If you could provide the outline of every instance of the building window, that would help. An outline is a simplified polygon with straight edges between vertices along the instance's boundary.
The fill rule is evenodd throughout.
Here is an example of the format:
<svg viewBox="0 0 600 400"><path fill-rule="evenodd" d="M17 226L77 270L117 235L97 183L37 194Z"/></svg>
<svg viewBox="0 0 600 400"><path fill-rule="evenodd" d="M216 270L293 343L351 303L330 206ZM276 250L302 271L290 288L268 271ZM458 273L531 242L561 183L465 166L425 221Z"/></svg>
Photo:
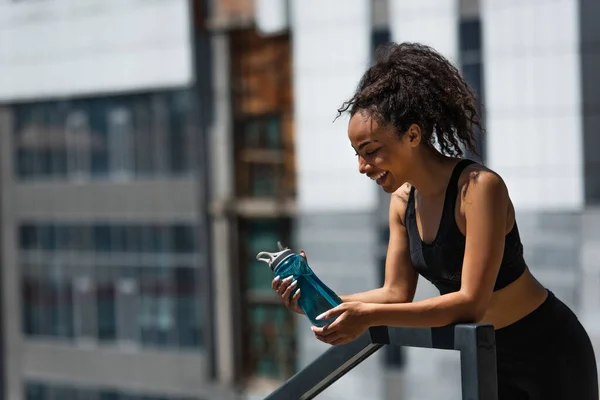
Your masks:
<svg viewBox="0 0 600 400"><path fill-rule="evenodd" d="M199 251L195 227L182 224L168 225L59 224L49 222L21 225L19 230L22 279L23 331L28 337L52 337L77 340L84 338L106 343L117 341L136 344L146 347L197 348L203 345L203 317L200 306L207 300L199 285L200 274L205 268L197 263Z"/></svg>
<svg viewBox="0 0 600 400"><path fill-rule="evenodd" d="M192 118L193 107L192 96L186 90L158 93L100 97L62 101L23 104L14 106L14 142L16 158L15 172L18 180L115 180L146 177L187 175L193 172L194 140Z"/></svg>
<svg viewBox="0 0 600 400"><path fill-rule="evenodd" d="M278 296L273 291L270 285L273 278L273 273L265 263L258 261L255 257L258 252L276 248L277 242L289 243L290 231L290 221L286 219L276 219L268 220L249 219L241 221L243 231L240 255L243 268L241 281L242 287L244 311L243 334L245 344L244 348L245 374L248 378L263 377L281 380L289 378L295 371L296 355L296 336L294 319L295 315L283 306Z"/></svg>
<svg viewBox="0 0 600 400"><path fill-rule="evenodd" d="M293 195L293 187L288 183L292 181L293 167L286 159L289 155L289 150L284 144L281 116L277 115L263 115L250 117L238 120L236 128L236 148L238 195L244 197L289 197Z"/></svg>

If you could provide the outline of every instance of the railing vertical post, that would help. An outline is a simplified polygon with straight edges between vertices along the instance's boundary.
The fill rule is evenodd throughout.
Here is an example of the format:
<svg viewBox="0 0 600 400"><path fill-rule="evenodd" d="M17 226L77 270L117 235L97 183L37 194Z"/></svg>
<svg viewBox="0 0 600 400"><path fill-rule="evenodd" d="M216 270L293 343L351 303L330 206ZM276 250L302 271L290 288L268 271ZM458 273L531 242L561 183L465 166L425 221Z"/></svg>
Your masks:
<svg viewBox="0 0 600 400"><path fill-rule="evenodd" d="M495 334L493 325L472 325L466 324L455 326L454 348L460 351L462 396L462 400L498 400L497 383L496 353L495 348Z"/></svg>

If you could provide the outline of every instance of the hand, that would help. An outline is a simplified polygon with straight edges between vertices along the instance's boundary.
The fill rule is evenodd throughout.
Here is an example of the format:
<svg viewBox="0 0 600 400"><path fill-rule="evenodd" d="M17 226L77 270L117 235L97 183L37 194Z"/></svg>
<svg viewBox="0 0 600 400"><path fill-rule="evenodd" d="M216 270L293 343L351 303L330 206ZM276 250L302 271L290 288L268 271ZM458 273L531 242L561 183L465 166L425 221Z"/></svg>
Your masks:
<svg viewBox="0 0 600 400"><path fill-rule="evenodd" d="M331 323L323 327L312 326L311 328L315 334L316 338L321 341L333 345L339 345L348 343L356 339L370 327L369 316L372 308L371 304L359 302L343 303L317 317L320 320L326 320L337 316L337 319Z"/></svg>
<svg viewBox="0 0 600 400"><path fill-rule="evenodd" d="M298 300L300 297L300 289L296 289L296 281L294 281L292 275L282 280L278 275L272 280L272 287L277 293L281 298L285 306L289 309L299 314L305 314L301 308L298 304ZM306 259L306 253L303 250L299 253Z"/></svg>

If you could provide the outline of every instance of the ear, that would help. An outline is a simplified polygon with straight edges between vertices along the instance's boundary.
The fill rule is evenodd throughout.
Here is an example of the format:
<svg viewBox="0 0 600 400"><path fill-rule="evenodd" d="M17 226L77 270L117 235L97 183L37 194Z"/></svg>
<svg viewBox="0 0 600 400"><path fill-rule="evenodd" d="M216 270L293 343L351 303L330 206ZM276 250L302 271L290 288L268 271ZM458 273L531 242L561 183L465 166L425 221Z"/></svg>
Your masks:
<svg viewBox="0 0 600 400"><path fill-rule="evenodd" d="M419 125L415 124L411 124L408 129L403 136L409 145L409 146L413 147L417 147L420 143L422 138L422 131Z"/></svg>

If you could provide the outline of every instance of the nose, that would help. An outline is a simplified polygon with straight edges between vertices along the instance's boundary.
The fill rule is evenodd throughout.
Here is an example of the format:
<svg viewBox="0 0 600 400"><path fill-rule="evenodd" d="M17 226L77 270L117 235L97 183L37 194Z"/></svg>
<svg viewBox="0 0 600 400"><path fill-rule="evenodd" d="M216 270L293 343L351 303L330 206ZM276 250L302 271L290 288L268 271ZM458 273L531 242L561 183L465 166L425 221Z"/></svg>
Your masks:
<svg viewBox="0 0 600 400"><path fill-rule="evenodd" d="M372 167L364 158L359 155L358 158L359 168L358 168L360 173L363 174L365 174L369 172L372 168Z"/></svg>

